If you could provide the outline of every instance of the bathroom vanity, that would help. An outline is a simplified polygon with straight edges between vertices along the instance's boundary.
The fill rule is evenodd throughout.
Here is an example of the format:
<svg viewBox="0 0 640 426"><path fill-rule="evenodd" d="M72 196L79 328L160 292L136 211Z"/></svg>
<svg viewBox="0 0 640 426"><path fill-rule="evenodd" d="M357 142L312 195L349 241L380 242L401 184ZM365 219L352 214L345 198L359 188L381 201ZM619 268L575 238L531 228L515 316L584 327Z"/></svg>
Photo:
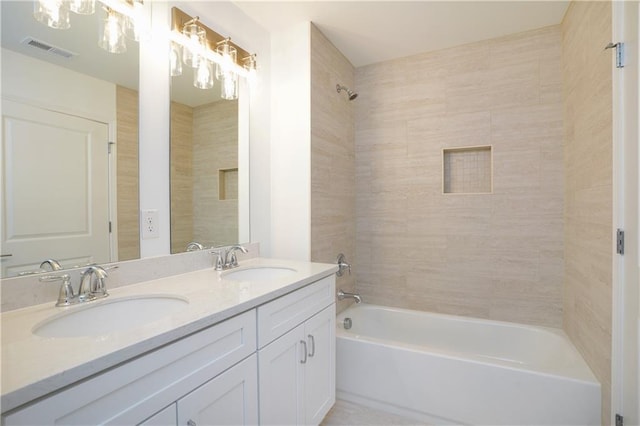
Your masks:
<svg viewBox="0 0 640 426"><path fill-rule="evenodd" d="M75 307L61 309L50 303L2 313L2 421L4 425L37 424L105 424L184 425L213 424L318 424L335 402L335 265L256 258L243 262L240 268L222 273L207 269L114 289L104 301L90 303L119 305L123 300L136 306L136 300L159 298L183 300L182 305L166 317L127 328L93 334L82 331L77 337L43 337L43 326L66 316L73 315Z"/></svg>

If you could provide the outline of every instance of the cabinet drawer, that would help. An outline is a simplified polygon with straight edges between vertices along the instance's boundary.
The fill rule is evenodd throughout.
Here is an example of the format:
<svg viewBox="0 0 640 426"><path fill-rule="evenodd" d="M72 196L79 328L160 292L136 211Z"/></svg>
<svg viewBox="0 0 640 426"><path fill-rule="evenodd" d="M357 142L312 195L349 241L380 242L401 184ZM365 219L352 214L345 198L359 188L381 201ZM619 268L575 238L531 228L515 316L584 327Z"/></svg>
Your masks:
<svg viewBox="0 0 640 426"><path fill-rule="evenodd" d="M306 320L335 301L335 276L331 275L305 287L283 296L258 308L258 347L261 348Z"/></svg>
<svg viewBox="0 0 640 426"><path fill-rule="evenodd" d="M5 426L23 424L137 424L175 401L177 397L184 395L256 351L256 319L255 310L251 310L125 363L13 413L3 418Z"/></svg>

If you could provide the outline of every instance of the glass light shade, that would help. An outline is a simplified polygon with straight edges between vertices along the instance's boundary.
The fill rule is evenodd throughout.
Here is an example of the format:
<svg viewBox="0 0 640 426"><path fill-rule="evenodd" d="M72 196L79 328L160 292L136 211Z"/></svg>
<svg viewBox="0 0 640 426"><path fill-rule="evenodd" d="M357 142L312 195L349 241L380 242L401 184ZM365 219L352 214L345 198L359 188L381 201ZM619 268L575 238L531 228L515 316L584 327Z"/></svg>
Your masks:
<svg viewBox="0 0 640 426"><path fill-rule="evenodd" d="M142 34L144 30L140 27L143 27L142 23L143 7L141 0L132 0L132 9L131 16L127 16L125 22L124 28L126 37L132 40L139 42Z"/></svg>
<svg viewBox="0 0 640 426"><path fill-rule="evenodd" d="M124 30L125 21L126 17L109 8L105 8L106 16L102 19L100 19L99 37L99 41L98 43L100 47L111 53L122 53L126 52L126 42Z"/></svg>
<svg viewBox="0 0 640 426"><path fill-rule="evenodd" d="M88 15L92 15L95 11L95 0L69 0L69 9L73 12L77 14Z"/></svg>
<svg viewBox="0 0 640 426"><path fill-rule="evenodd" d="M224 74L221 80L221 99L232 100L238 99L238 79L236 73L228 72Z"/></svg>
<svg viewBox="0 0 640 426"><path fill-rule="evenodd" d="M66 29L70 28L69 10L63 0L36 0L34 3L34 18L38 21L54 29Z"/></svg>
<svg viewBox="0 0 640 426"><path fill-rule="evenodd" d="M230 45L227 40L226 40L216 47L216 51L221 57L221 62L216 64L216 77L219 81L226 75L226 73L231 71L234 64L236 64L237 56L237 52L236 48Z"/></svg>
<svg viewBox="0 0 640 426"><path fill-rule="evenodd" d="M139 32L138 27L134 18L130 17L126 17L124 25L124 32L126 37L132 40L140 42L140 36Z"/></svg>
<svg viewBox="0 0 640 426"><path fill-rule="evenodd" d="M214 84L214 74L213 63L205 58L201 58L198 67L194 71L194 87L202 89L209 89L213 88Z"/></svg>
<svg viewBox="0 0 640 426"><path fill-rule="evenodd" d="M181 76L182 72L181 46L174 42L171 42L170 49L170 66L171 76Z"/></svg>
<svg viewBox="0 0 640 426"><path fill-rule="evenodd" d="M188 44L183 47L183 52L182 57L184 64L197 69L201 61L200 51L207 48L206 31L201 27L194 22L193 23L185 25L182 32L189 40Z"/></svg>
<svg viewBox="0 0 640 426"><path fill-rule="evenodd" d="M254 84L257 78L257 66L255 58L255 54L253 54L248 57L244 58L243 63L244 69L248 70L247 79L250 84Z"/></svg>

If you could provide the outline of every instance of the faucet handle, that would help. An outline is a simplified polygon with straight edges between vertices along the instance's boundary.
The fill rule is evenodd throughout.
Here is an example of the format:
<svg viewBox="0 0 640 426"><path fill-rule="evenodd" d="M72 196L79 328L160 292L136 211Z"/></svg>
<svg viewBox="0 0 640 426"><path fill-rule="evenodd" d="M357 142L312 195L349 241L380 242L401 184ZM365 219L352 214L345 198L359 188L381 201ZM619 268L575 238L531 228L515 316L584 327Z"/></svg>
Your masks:
<svg viewBox="0 0 640 426"><path fill-rule="evenodd" d="M40 282L53 282L62 281L57 302L55 306L59 307L62 306L68 306L72 304L75 296L70 280L70 275L66 274L61 275L47 275L39 278Z"/></svg>
<svg viewBox="0 0 640 426"><path fill-rule="evenodd" d="M225 260L224 261L225 255L225 253L223 248L219 250L216 250L212 251L209 253L216 255L214 270L219 271L220 271L224 270Z"/></svg>

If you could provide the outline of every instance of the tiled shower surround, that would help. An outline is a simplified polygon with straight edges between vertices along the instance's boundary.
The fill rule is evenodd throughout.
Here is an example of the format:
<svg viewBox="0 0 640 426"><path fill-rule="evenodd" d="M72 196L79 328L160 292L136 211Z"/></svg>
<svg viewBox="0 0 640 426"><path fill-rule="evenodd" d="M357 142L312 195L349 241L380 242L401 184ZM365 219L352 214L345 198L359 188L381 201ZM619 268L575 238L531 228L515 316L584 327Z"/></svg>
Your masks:
<svg viewBox="0 0 640 426"><path fill-rule="evenodd" d="M612 273L613 221L612 214L613 194L612 179L613 175L612 54L603 54L603 47L611 41L612 4L608 2L572 2L562 24L563 71L565 145L564 149L566 190L565 195L565 238L564 328L591 368L602 385L602 424L610 424L612 325Z"/></svg>
<svg viewBox="0 0 640 426"><path fill-rule="evenodd" d="M562 327L564 177L563 172L563 118L560 25L381 63L356 69L356 86L360 96L355 102L357 260L357 289L368 303L548 326ZM490 146L493 165L493 193L443 194L443 149Z"/></svg>
<svg viewBox="0 0 640 426"><path fill-rule="evenodd" d="M344 253L348 262L355 262L355 198L354 101L349 101L344 92L337 94L336 83L354 88L354 68L344 55L312 24L310 28L311 48L311 204L311 261L335 263L338 253ZM349 292L355 291L356 273L360 268L354 268L354 273L337 277L336 288ZM337 311L344 309L350 301L338 302Z"/></svg>

